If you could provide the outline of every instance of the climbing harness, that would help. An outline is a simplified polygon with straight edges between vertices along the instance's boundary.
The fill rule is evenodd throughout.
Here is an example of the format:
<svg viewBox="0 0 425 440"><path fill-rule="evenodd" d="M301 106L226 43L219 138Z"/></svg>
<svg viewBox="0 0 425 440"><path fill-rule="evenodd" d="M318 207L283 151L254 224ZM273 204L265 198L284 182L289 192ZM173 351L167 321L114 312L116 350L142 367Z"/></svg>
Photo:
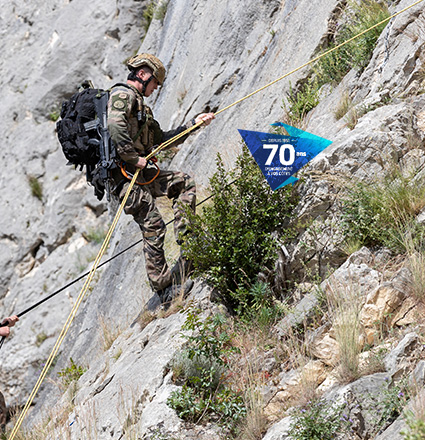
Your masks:
<svg viewBox="0 0 425 440"><path fill-rule="evenodd" d="M153 178L150 180L146 182L140 182L136 180L136 184L141 186L150 184L151 183L157 178L160 172L160 168L157 164L158 159L156 157L152 157L149 161L149 163L151 163L155 166L157 170ZM126 166L124 162L119 163L121 172L125 178L131 181L134 175L134 174L129 172L126 170Z"/></svg>
<svg viewBox="0 0 425 440"><path fill-rule="evenodd" d="M100 264L100 260L106 251L113 233L132 189L137 179L140 169L138 168L134 174L107 234L85 282L58 338L30 395L10 435L9 440L14 440L31 405L56 356L65 337L88 290L95 273ZM385 23L404 12L422 2L424 0L417 0L416 2L392 15L364 31L349 39L335 47L327 51L260 88L215 113L215 116L236 105L303 68L315 62L321 58L335 51L373 29ZM149 154L146 158L148 161L162 150L176 141L202 125L205 121L201 121L194 125L160 145Z"/></svg>

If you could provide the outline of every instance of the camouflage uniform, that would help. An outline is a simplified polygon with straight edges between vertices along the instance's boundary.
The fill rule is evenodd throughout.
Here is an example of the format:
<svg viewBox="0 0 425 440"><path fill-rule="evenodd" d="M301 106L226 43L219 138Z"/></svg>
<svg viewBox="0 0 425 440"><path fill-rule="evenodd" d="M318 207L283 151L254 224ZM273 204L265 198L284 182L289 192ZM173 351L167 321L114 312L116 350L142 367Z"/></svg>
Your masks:
<svg viewBox="0 0 425 440"><path fill-rule="evenodd" d="M152 288L158 292L171 284L171 274L165 258L163 247L166 229L165 224L154 202L157 197L166 196L173 201L173 207L175 219L174 230L176 239L187 231L184 219L182 204L195 209L196 193L194 180L186 174L179 172L161 170L158 176L153 182L143 186L135 184L130 194L124 209L125 213L131 215L141 228L144 239L144 251L147 274ZM143 97L135 87L131 86L117 85L111 91L108 107L108 126L111 136L121 160L125 162L126 170L130 173L134 173L136 169L135 165L140 157L144 157L152 151L153 147L180 133L194 123L194 121L169 132L162 132L158 122L154 120L151 109L143 103ZM115 170L114 179L117 185L116 193L122 201L130 182L123 177L120 170ZM149 165L141 171L138 177L138 183L149 182L157 171L156 167ZM171 145L175 146L187 139L187 135Z"/></svg>
<svg viewBox="0 0 425 440"><path fill-rule="evenodd" d="M6 425L7 419L7 409L5 400L3 395L0 391L0 432L3 433L5 432Z"/></svg>

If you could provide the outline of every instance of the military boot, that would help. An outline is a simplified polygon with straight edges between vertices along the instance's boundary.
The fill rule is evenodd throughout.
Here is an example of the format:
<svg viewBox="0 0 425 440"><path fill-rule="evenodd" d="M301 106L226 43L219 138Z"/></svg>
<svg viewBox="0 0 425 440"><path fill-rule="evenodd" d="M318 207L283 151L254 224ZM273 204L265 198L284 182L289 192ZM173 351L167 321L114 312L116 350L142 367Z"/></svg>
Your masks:
<svg viewBox="0 0 425 440"><path fill-rule="evenodd" d="M193 266L192 261L184 257L185 256L181 253L178 259L174 265L171 270L172 279L174 284L181 284L184 280L188 279L193 272Z"/></svg>
<svg viewBox="0 0 425 440"><path fill-rule="evenodd" d="M162 304L169 303L178 296L183 295L184 299L187 296L193 287L194 283L193 281L189 279L183 285L179 284L173 284L162 290L157 292Z"/></svg>

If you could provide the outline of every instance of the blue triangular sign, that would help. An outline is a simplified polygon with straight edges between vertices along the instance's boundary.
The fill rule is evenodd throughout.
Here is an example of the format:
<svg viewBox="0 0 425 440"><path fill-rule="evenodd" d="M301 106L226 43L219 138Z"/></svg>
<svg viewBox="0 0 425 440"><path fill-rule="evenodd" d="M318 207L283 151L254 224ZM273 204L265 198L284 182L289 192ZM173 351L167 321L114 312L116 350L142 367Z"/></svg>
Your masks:
<svg viewBox="0 0 425 440"><path fill-rule="evenodd" d="M273 126L283 126L289 134L289 136L259 132L244 130L238 130L265 177L273 191L298 180L292 176L333 142L328 140L283 123L274 123Z"/></svg>

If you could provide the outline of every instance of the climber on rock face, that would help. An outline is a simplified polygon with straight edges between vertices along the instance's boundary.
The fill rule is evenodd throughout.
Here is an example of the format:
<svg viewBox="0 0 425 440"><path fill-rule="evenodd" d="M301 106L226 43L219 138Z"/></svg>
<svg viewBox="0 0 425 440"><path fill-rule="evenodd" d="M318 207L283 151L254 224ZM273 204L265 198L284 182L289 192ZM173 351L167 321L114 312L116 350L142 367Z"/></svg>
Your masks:
<svg viewBox="0 0 425 440"><path fill-rule="evenodd" d="M156 205L156 198L165 196L173 201L175 239L180 244L180 238L188 232L184 214L184 205L195 211L196 191L194 180L185 173L178 171L159 170L155 163L144 159L156 146L183 132L188 128L201 122L207 126L214 118L214 113L202 113L188 123L165 133L153 116L152 110L144 103L144 98L150 96L165 80L165 68L158 58L150 54L139 54L129 59L127 65L130 71L126 84L118 84L112 88L108 104L108 128L122 164L121 169L114 170L113 178L116 185L115 193L122 201L129 185L132 175L138 167L141 171L124 208L125 212L133 216L143 233L146 269L151 287L159 296L162 302L168 302L181 292L188 293L194 284L187 278L190 271L190 263L181 255L172 271L168 268L163 249L166 226ZM170 145L168 148L178 145L187 139L188 134Z"/></svg>
<svg viewBox="0 0 425 440"><path fill-rule="evenodd" d="M18 320L20 319L15 315L5 318L2 322L3 327L0 327L0 337L8 337L10 334L10 327L13 327ZM4 433L5 431L7 419L7 409L4 397L0 391L0 432Z"/></svg>

